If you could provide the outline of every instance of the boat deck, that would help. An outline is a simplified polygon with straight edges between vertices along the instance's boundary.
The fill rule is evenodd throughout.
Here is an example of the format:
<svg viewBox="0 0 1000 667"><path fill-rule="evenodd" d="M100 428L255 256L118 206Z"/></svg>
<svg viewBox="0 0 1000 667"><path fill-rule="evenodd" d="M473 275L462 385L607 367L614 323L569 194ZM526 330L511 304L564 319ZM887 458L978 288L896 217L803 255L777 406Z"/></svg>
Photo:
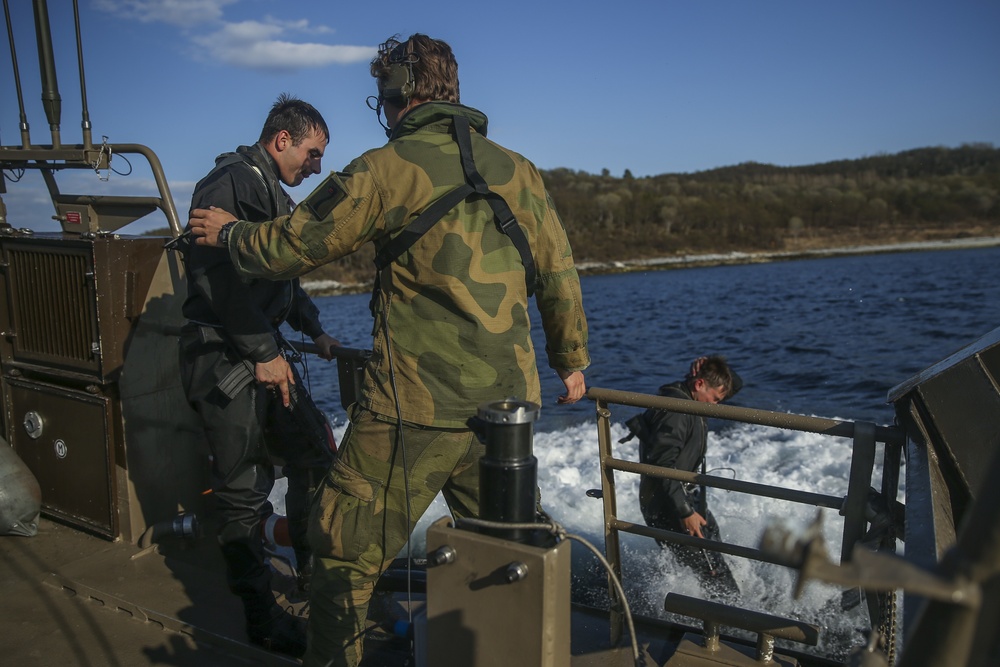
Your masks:
<svg viewBox="0 0 1000 667"><path fill-rule="evenodd" d="M183 540L174 538L148 548L98 538L44 518L35 537L0 537L0 588L6 593L0 616L5 631L0 638L0 651L5 663L18 666L117 667L160 665L231 667L251 665L298 665L298 660L265 651L249 643L243 630L241 605L225 586L221 557L211 539ZM625 667L634 665L628 646L609 647L609 624L605 612L574 606L572 616L572 667ZM648 667L667 665L691 627L637 619L640 649ZM408 642L374 627L366 641L365 667L395 667L410 663ZM384 621L407 618L407 595L380 590L372 603L372 613ZM279 600L299 614L307 614L307 603L290 601L278 590ZM282 572L277 562L276 589L291 590L292 578ZM423 604L421 595L413 595L413 609Z"/></svg>
<svg viewBox="0 0 1000 667"><path fill-rule="evenodd" d="M77 666L186 665L190 666L293 665L299 662L263 651L247 642L243 629L241 604L225 587L220 556L205 539L195 545L180 541L166 550L155 546L144 550L132 545L109 542L44 519L35 537L0 537L0 585L6 596L0 616L6 629L0 641L0 648L7 664Z"/></svg>
<svg viewBox="0 0 1000 667"><path fill-rule="evenodd" d="M297 665L299 661L263 650L247 642L243 627L241 604L225 587L221 558L209 539L197 541L178 540L140 550L137 546L107 541L43 518L36 537L0 537L0 586L6 595L0 614L5 631L0 639L0 651L6 664L24 666L95 666L122 667L157 665L221 667L255 665ZM408 654L406 643L382 632L371 632L366 647L366 665L402 665ZM404 603L383 593L373 603L380 612L405 617ZM275 588L290 588L292 579L277 572ZM307 613L306 605L278 598L299 613Z"/></svg>

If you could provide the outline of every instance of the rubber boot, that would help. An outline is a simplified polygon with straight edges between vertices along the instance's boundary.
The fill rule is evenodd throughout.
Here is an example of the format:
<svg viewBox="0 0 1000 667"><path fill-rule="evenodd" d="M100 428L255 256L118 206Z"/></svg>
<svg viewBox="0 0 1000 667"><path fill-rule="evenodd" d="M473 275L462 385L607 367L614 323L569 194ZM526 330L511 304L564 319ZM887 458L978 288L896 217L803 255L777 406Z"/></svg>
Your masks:
<svg viewBox="0 0 1000 667"><path fill-rule="evenodd" d="M244 606L246 617L246 630L248 638L251 642L270 651L286 654L293 657L300 658L304 655L306 647L306 624L304 619L293 616L281 608L271 595L269 601L265 596L254 599L244 599Z"/></svg>
<svg viewBox="0 0 1000 667"><path fill-rule="evenodd" d="M296 582L297 588L296 595L302 599L307 599L309 592L312 575L312 557L311 552L295 549L296 561Z"/></svg>

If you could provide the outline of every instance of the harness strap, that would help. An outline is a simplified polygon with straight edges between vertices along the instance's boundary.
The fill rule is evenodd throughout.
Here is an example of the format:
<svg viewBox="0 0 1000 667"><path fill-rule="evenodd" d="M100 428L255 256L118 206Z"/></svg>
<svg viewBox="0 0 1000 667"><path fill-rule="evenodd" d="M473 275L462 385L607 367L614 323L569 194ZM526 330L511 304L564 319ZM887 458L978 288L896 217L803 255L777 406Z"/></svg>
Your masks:
<svg viewBox="0 0 1000 667"><path fill-rule="evenodd" d="M472 195L484 197L493 211L497 229L509 238L518 252L525 271L525 279L528 296L534 295L536 280L535 264L527 238L505 200L498 194L492 191L477 169L473 158L469 120L463 116L453 116L454 131L466 182L445 194L429 206L396 236L379 250L374 259L377 271L370 308L375 313L377 297L381 290L381 279L383 272L453 208Z"/></svg>
<svg viewBox="0 0 1000 667"><path fill-rule="evenodd" d="M390 265L415 243L449 211L463 201L474 192L474 188L468 184L464 184L445 194L426 209L412 222L378 252L374 259L375 266L380 271Z"/></svg>
<svg viewBox="0 0 1000 667"><path fill-rule="evenodd" d="M460 151L460 155L467 182L473 186L476 193L485 197L494 213L497 230L509 237L521 258L525 273L525 279L528 296L532 295L535 289L536 269L528 240L507 203L500 195L490 190L488 185L476 168L472 152L471 139L471 132L468 119L463 116L456 116L454 120L456 136Z"/></svg>

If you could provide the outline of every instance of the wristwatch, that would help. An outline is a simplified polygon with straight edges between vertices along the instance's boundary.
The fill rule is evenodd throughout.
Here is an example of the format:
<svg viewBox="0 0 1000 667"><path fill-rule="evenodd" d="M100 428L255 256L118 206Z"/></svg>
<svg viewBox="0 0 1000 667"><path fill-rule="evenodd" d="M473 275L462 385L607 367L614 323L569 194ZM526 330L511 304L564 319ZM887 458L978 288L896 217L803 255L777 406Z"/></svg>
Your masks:
<svg viewBox="0 0 1000 667"><path fill-rule="evenodd" d="M234 220L223 225L218 234L218 245L224 248L228 247L229 236L232 228L236 223L238 221Z"/></svg>

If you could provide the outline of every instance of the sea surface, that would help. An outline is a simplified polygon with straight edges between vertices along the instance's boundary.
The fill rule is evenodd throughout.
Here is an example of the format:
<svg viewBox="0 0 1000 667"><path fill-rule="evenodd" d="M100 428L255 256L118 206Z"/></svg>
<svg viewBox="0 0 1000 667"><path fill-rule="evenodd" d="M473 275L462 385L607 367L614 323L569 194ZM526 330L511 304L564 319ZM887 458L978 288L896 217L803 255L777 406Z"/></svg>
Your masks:
<svg viewBox="0 0 1000 667"><path fill-rule="evenodd" d="M593 364L586 372L587 385L655 394L661 384L682 378L693 358L705 354L724 354L746 383L730 404L809 415L892 424L894 417L885 397L892 388L1000 325L1000 247L959 250L894 253L583 277L582 282ZM568 529L603 549L602 506L585 492L600 485L594 404L586 399L573 406L555 405L563 386L553 371L543 369L543 407L535 428L534 452L539 462L539 484L545 509ZM843 439L754 426L710 422L708 467L715 474L835 495L846 494L852 447ZM791 596L796 573L780 567L728 557L744 595L739 605L817 623L825 630L817 653L840 657L860 640L867 618L861 608L841 610L839 588L811 582L798 600ZM633 612L662 617L663 597L668 591L701 596L698 583L649 539L623 534L623 581ZM764 527L779 522L800 533L818 516L815 508L713 489L708 498L726 541L756 548ZM367 294L317 298L327 331L352 348L369 346L371 326ZM346 427L346 415L339 402L335 368L315 359L309 362L310 388L322 408L330 415L338 439ZM607 594L594 584L593 559L574 544L574 596L600 606ZM636 476L618 472L616 479L620 517L639 523ZM835 511L822 510L822 532L832 559L839 559L842 522ZM410 553L422 553L424 528L448 511L440 497L417 527ZM626 434L622 422L639 410L616 406L612 414L614 438ZM637 459L636 440L616 447L616 457ZM545 349L536 317L536 348Z"/></svg>
<svg viewBox="0 0 1000 667"><path fill-rule="evenodd" d="M589 324L592 366L585 372L588 386L654 393L661 384L682 377L692 359L703 354L724 354L746 383L734 404L806 414L892 423L893 413L885 398L890 388L1000 325L1000 247L970 249L838 257L735 266L665 270L582 277L584 304ZM372 320L368 310L369 294L316 297L327 331L350 347L370 347ZM543 358L544 341L536 312L533 333L540 358L544 404L535 431L551 431L593 420L593 404L586 400L569 407L554 404L563 387ZM314 358L309 363L313 395L334 421L345 421L335 370Z"/></svg>

